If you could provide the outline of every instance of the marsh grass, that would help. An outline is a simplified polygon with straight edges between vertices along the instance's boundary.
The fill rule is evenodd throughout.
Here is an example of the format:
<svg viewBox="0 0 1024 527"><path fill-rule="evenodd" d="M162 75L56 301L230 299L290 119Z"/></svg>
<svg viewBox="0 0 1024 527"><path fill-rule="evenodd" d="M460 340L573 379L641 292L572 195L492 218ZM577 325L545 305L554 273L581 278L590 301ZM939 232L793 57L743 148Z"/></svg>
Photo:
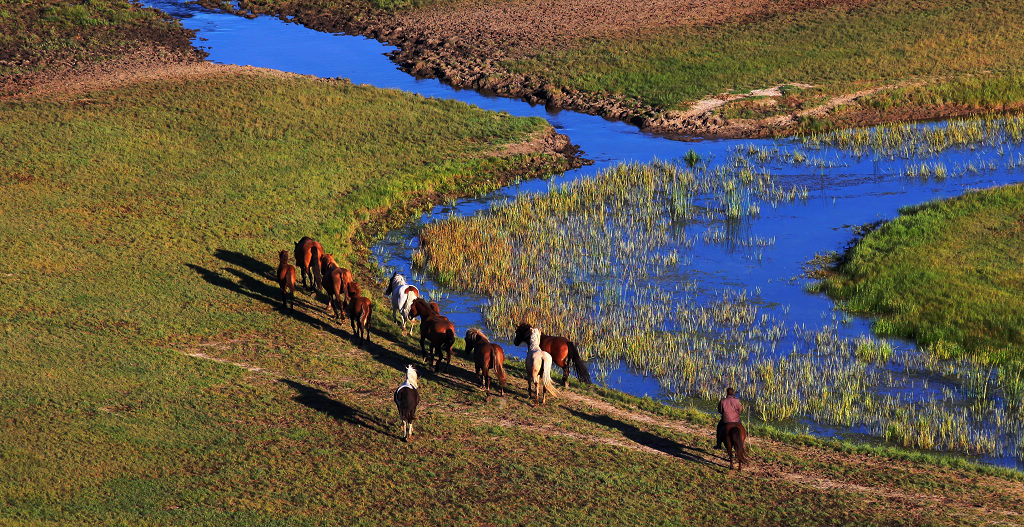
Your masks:
<svg viewBox="0 0 1024 527"><path fill-rule="evenodd" d="M1017 455L1019 440L1018 406L1009 401L1017 384L1001 383L987 365L960 357L917 351L894 354L890 344L865 337L857 341L840 337L836 324L819 330L786 326L745 291L702 294L694 283L666 281L681 274L679 264L697 241L755 249L772 244L772 239L736 238L737 224L747 207L806 198L806 191L778 189L762 164L781 161L797 164L811 163L808 155L740 146L721 164L689 170L662 162L614 167L591 179L555 187L547 194L523 196L471 217L451 217L423 227L422 246L412 259L447 287L484 293L491 298L482 311L493 330L507 334L520 320L543 326L547 332L572 337L597 363L624 360L636 371L659 379L666 391L682 403L693 397L706 401L716 400L723 384L743 386L753 415L768 423L810 418L819 423L857 429L902 446L980 454ZM692 199L699 211L699 223L685 221L689 208L679 205ZM950 379L950 384L931 386L911 380L916 376ZM680 173L692 174L686 196L681 200ZM977 403L964 408L958 401Z"/></svg>

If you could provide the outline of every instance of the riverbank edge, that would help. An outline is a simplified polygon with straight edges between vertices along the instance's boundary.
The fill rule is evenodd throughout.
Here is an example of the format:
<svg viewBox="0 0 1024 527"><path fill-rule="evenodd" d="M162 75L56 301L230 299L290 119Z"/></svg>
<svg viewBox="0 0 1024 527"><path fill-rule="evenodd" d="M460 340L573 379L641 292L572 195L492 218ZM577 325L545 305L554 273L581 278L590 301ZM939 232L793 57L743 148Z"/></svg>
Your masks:
<svg viewBox="0 0 1024 527"><path fill-rule="evenodd" d="M266 7L241 0L233 4L220 0L194 0L197 4L210 9L247 17L264 15L299 24L317 31L364 36L398 48L388 55L400 69L418 78L433 78L458 89L471 89L485 94L517 99L554 110L570 110L629 123L646 132L678 140L713 139L753 139L790 136L813 132L912 121L945 119L1024 110L1024 100L994 108L982 108L947 102L940 105L924 106L911 104L881 108L856 103L873 96L911 84L879 86L833 97L819 106L760 119L725 119L717 110L727 102L743 99L751 95L709 95L685 111L664 109L626 96L587 92L564 86L558 86L539 76L513 73L488 59L472 56L468 47L458 41L434 37L417 28L400 26L390 14L358 3L349 3L343 8L323 8L291 3L278 7Z"/></svg>

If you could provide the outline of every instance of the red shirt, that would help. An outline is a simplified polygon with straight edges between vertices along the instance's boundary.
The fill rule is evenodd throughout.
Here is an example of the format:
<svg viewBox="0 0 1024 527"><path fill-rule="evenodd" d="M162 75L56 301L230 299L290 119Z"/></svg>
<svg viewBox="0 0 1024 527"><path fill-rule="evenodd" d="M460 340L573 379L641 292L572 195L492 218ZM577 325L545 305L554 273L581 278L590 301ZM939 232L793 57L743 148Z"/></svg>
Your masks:
<svg viewBox="0 0 1024 527"><path fill-rule="evenodd" d="M742 403L734 396L730 396L719 401L718 410L722 415L722 421L726 423L736 423L740 422L740 416L742 412Z"/></svg>

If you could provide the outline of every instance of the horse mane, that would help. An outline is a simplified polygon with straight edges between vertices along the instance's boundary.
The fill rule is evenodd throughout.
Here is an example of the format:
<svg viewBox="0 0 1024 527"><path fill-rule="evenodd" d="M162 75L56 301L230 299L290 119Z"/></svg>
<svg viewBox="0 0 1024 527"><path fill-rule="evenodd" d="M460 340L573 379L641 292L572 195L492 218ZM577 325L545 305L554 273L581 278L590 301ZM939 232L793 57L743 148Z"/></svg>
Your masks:
<svg viewBox="0 0 1024 527"><path fill-rule="evenodd" d="M476 328L472 328L467 331L467 339L472 336L484 342L489 342L489 340L486 336L480 329Z"/></svg>
<svg viewBox="0 0 1024 527"><path fill-rule="evenodd" d="M418 377L415 369L412 365L408 365L406 373L407 375L406 379L406 383L418 390Z"/></svg>

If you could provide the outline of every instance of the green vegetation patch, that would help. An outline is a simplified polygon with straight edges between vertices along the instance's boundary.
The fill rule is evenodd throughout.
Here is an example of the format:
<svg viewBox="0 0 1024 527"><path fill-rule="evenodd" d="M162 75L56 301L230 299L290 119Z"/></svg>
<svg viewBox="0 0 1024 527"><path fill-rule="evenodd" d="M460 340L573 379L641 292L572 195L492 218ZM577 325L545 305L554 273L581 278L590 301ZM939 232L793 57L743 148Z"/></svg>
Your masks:
<svg viewBox="0 0 1024 527"><path fill-rule="evenodd" d="M858 86L891 84L917 78L954 77L944 90L943 100L992 104L1003 99L992 86L1015 82L1016 75L995 78L1006 80L980 82L961 77L984 72L1003 74L1020 71L1024 65L1024 35L1015 22L1024 16L1024 5L1014 0L975 2L961 0L882 1L863 7L832 6L781 15L754 22L665 30L637 39L584 39L558 50L541 50L530 58L505 63L512 71L542 75L554 84L592 92L620 94L669 109L706 96L738 89L743 91L790 82L805 82L821 87L826 94L848 91ZM1009 92L1012 100L1019 100L1020 89Z"/></svg>
<svg viewBox="0 0 1024 527"><path fill-rule="evenodd" d="M158 10L146 8L127 0L77 0L69 2L46 1L2 0L0 4L0 76L25 73L56 63L102 60L142 46L162 47L178 51L194 53L189 40L190 33L176 20Z"/></svg>
<svg viewBox="0 0 1024 527"><path fill-rule="evenodd" d="M1024 216L1024 186L1014 185L967 194L955 199L933 202L901 210L901 216L867 235L851 249L834 273L819 285L823 290L840 301L847 311L878 315L874 328L880 334L911 338L943 357L969 356L998 363L1024 360Z"/></svg>

